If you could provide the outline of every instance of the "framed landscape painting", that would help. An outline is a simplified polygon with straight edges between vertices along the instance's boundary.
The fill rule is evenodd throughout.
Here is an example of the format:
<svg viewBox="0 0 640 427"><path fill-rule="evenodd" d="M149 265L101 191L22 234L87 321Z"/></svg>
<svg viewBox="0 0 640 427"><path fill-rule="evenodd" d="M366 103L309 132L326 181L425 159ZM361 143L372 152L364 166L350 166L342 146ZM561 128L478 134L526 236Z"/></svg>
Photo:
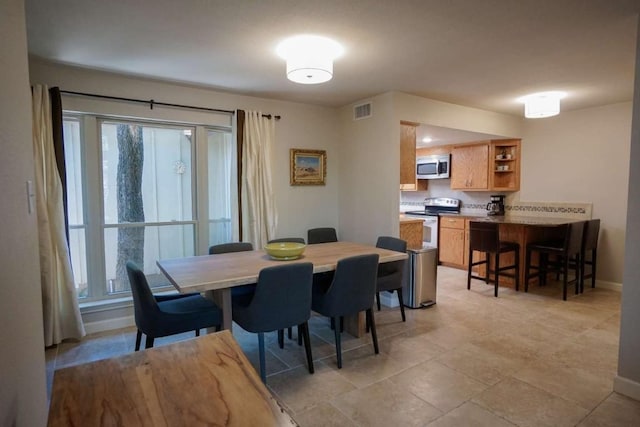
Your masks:
<svg viewBox="0 0 640 427"><path fill-rule="evenodd" d="M290 185L325 185L326 169L326 151L322 150L290 149Z"/></svg>

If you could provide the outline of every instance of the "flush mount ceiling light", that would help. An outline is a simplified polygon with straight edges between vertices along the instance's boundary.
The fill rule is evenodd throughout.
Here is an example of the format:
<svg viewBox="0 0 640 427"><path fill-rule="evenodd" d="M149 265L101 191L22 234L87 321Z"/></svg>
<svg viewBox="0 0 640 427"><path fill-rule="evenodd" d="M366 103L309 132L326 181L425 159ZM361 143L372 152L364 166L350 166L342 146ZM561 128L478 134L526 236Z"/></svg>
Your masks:
<svg viewBox="0 0 640 427"><path fill-rule="evenodd" d="M279 56L286 60L286 71L288 79L294 82L304 84L318 84L331 80L333 73L333 61L343 53L343 49L340 44L328 38L314 35L301 35L289 38L281 42L277 47L276 51Z"/></svg>
<svg viewBox="0 0 640 427"><path fill-rule="evenodd" d="M565 97L566 93L558 91L551 91L547 92L541 92L527 95L518 99L518 101L523 102L525 106L525 118L543 118L557 115L560 111L560 100Z"/></svg>
<svg viewBox="0 0 640 427"><path fill-rule="evenodd" d="M427 136L423 138L422 137L422 142L424 143L428 143L432 142L432 138L428 136Z"/></svg>

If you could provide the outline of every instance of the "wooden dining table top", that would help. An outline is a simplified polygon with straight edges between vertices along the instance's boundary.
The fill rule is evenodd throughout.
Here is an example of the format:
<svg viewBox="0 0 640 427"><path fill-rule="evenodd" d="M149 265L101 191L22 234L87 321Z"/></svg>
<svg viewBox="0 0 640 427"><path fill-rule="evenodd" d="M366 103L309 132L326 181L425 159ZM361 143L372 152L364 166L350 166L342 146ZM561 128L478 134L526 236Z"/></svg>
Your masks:
<svg viewBox="0 0 640 427"><path fill-rule="evenodd" d="M291 263L312 262L314 267L313 272L318 273L335 270L338 260L347 257L373 253L378 254L380 263L402 260L407 258L407 254L357 243L341 241L337 242L307 245L302 256L295 260L284 261L271 259L265 251L261 250L198 256L174 259L157 260L157 265L169 280L181 293L192 292L202 292L223 289L247 284L256 283L260 270L264 268Z"/></svg>
<svg viewBox="0 0 640 427"><path fill-rule="evenodd" d="M298 425L267 389L229 331L223 331L200 337L126 355L61 369L55 372L48 423L49 427L60 426L293 426Z"/></svg>

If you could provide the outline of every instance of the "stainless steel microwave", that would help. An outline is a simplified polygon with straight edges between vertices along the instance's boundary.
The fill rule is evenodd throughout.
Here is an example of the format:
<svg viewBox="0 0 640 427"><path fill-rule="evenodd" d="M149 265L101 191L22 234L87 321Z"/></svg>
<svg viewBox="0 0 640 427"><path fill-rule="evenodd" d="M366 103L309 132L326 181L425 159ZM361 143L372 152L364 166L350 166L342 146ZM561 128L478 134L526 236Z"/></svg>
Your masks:
<svg viewBox="0 0 640 427"><path fill-rule="evenodd" d="M450 178L450 162L451 156L447 154L445 155L436 155L417 158L416 174L418 179L435 179Z"/></svg>

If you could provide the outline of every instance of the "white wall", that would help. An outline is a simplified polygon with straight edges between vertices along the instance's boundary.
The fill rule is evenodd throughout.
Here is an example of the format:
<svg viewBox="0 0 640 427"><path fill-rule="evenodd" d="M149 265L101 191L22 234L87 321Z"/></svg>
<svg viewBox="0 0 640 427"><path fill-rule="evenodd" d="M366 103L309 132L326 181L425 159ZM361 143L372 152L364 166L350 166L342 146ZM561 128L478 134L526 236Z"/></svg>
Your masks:
<svg viewBox="0 0 640 427"><path fill-rule="evenodd" d="M601 218L601 231L598 252L598 279L616 283L622 283L624 251L624 240L626 225L631 118L632 104L628 102L581 110L564 112L552 118L525 121L522 148L521 188L520 201L561 202L593 202L592 218Z"/></svg>
<svg viewBox="0 0 640 427"><path fill-rule="evenodd" d="M618 374L614 382L614 390L634 398L640 401L640 327L640 309L640 264L637 257L640 252L640 185L640 168L636 167L640 162L640 17L638 23L638 42L636 48L635 88L633 111L630 163L636 166L631 169L628 179L630 184L628 195L628 207L624 277L624 284L622 292L620 343Z"/></svg>
<svg viewBox="0 0 640 427"><path fill-rule="evenodd" d="M283 116L276 126L276 144L273 148L272 159L274 191L279 220L277 230L277 236L298 236L306 238L306 230L318 226L338 227L338 187L340 135L337 125L337 110L329 108L237 95L188 86L132 77L109 73L59 65L31 58L30 64L30 77L33 84L40 83L59 87L63 90L86 92L114 96L145 99L152 99L156 101L232 110L238 109L255 110ZM327 177L325 186L306 186L294 187L289 185L289 148L321 149L327 151ZM115 103L120 110L124 109L131 115L189 121L201 123L224 123L225 117L185 110L165 109L157 107L151 113L147 107L120 103ZM83 98L64 97L62 107L81 110L88 108L97 109L109 104L112 109L114 104Z"/></svg>
<svg viewBox="0 0 640 427"><path fill-rule="evenodd" d="M35 213L28 215L26 191L26 181L34 179L31 125L31 101L28 77L24 0L8 0L0 3L0 66L2 70L0 108L0 145L3 155L3 163L0 169L0 199L2 203L0 261L2 280L0 287L0 425L33 427L46 425L47 413L44 347L37 233Z"/></svg>

